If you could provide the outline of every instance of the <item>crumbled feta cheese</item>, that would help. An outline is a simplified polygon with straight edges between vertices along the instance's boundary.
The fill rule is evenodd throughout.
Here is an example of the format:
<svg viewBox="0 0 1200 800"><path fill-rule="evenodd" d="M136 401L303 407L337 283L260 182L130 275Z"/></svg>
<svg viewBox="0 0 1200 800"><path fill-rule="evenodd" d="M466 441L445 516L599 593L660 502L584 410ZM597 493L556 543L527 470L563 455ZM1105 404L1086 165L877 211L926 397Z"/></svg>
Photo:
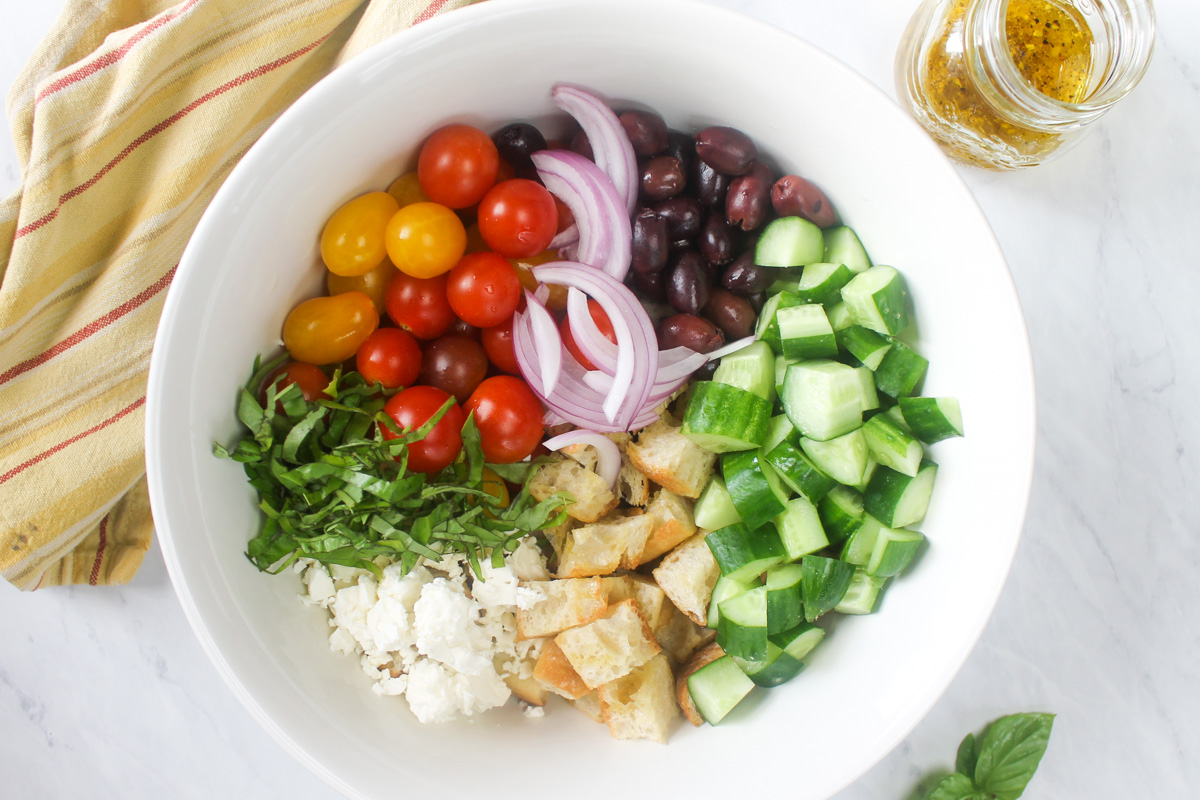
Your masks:
<svg viewBox="0 0 1200 800"><path fill-rule="evenodd" d="M539 718L544 717L545 711L544 707L525 704L523 710L523 715L527 718Z"/></svg>
<svg viewBox="0 0 1200 800"><path fill-rule="evenodd" d="M302 580L307 590L307 595L303 597L307 603L327 608L334 598L336 590L332 579L324 566L316 562L310 562L303 574Z"/></svg>
<svg viewBox="0 0 1200 800"><path fill-rule="evenodd" d="M516 605L519 582L512 569L508 565L498 568L491 567L491 561L486 561L481 564L482 580L475 580L472 586L472 595L482 606L509 606Z"/></svg>
<svg viewBox="0 0 1200 800"><path fill-rule="evenodd" d="M525 581L537 581L550 580L551 576L546 566L546 561L534 541L533 537L525 537L507 558L513 572L518 579Z"/></svg>

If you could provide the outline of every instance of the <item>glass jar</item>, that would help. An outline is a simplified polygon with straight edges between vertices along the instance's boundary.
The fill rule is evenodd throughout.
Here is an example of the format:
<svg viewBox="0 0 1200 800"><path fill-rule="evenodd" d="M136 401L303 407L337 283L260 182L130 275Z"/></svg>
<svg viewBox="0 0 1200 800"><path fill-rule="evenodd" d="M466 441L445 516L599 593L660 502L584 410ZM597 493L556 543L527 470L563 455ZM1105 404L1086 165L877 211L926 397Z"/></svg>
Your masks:
<svg viewBox="0 0 1200 800"><path fill-rule="evenodd" d="M1075 144L1084 130L1136 85L1148 65L1154 42L1155 18L1151 0L924 0L909 24L897 54L895 73L899 98L949 155L962 162L995 169L1013 169L1035 165Z"/></svg>

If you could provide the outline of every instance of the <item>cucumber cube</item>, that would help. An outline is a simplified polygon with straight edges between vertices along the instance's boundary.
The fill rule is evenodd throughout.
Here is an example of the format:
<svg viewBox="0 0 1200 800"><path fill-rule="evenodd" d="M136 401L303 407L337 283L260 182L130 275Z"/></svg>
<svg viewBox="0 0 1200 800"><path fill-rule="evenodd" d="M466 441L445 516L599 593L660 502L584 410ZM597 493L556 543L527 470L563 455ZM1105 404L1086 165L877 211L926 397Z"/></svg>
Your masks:
<svg viewBox="0 0 1200 800"><path fill-rule="evenodd" d="M910 323L908 307L908 292L904 279L897 270L889 266L873 266L861 272L842 288L841 297L848 307L852 318L856 323L882 334L894 336L906 329Z"/></svg>

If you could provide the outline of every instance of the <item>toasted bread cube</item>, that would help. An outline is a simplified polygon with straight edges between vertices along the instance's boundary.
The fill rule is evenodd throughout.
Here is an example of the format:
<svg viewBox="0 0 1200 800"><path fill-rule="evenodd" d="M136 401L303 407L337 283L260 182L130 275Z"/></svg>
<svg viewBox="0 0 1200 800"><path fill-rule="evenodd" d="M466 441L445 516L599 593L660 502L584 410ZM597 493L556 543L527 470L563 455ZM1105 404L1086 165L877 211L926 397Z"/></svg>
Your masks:
<svg viewBox="0 0 1200 800"><path fill-rule="evenodd" d="M677 668L684 663L700 648L712 641L716 635L715 630L698 625L685 614L677 610L669 600L664 604L663 622L654 631L656 637L672 665Z"/></svg>
<svg viewBox="0 0 1200 800"><path fill-rule="evenodd" d="M597 450L594 446L586 444L577 443L560 448L560 452L578 462L581 466L590 471L595 471L599 456Z"/></svg>
<svg viewBox="0 0 1200 800"><path fill-rule="evenodd" d="M604 722L608 725L611 735L617 739L636 739L643 738L665 743L674 720L678 717L679 711L674 695L675 682L667 658L661 653L628 674L601 687L597 690Z"/></svg>
<svg viewBox="0 0 1200 800"><path fill-rule="evenodd" d="M541 686L569 700L576 700L591 691L571 665L563 652L554 641L550 639L544 646L534 669L534 678Z"/></svg>
<svg viewBox="0 0 1200 800"><path fill-rule="evenodd" d="M618 477L618 493L621 499L633 506L645 506L649 499L650 482L649 478L634 466L627 453L622 453L622 462Z"/></svg>
<svg viewBox="0 0 1200 800"><path fill-rule="evenodd" d="M517 616L518 640L554 635L568 628L587 624L602 617L607 607L600 580L594 579L581 579L522 582L522 586L539 589L545 597L528 609L518 608Z"/></svg>
<svg viewBox="0 0 1200 800"><path fill-rule="evenodd" d="M543 529L542 532L551 546L555 554L560 557L569 532L582 523L569 516L561 524L548 528Z"/></svg>
<svg viewBox="0 0 1200 800"><path fill-rule="evenodd" d="M653 519L640 513L633 516L617 516L571 530L567 536L559 562L557 576L563 578L608 575L620 567L634 565L653 529Z"/></svg>
<svg viewBox="0 0 1200 800"><path fill-rule="evenodd" d="M594 522L617 505L619 500L600 476L571 459L565 458L541 466L528 483L529 492L536 500L541 501L560 491L569 492L575 501L566 507L567 515L586 523Z"/></svg>
<svg viewBox="0 0 1200 800"><path fill-rule="evenodd" d="M554 640L588 688L594 689L623 676L645 663L662 650L652 631L638 612L635 601L627 600L612 605L604 617L586 625L562 631Z"/></svg>
<svg viewBox="0 0 1200 800"><path fill-rule="evenodd" d="M634 600L641 615L653 631L656 631L670 612L669 603L664 592L648 577L634 573L625 575L602 578L603 589L609 605L630 599Z"/></svg>
<svg viewBox="0 0 1200 800"><path fill-rule="evenodd" d="M639 564L647 563L669 551L696 533L697 528L694 522L692 501L666 489L661 489L653 497L646 509L646 513L654 519L655 526L638 560Z"/></svg>
<svg viewBox="0 0 1200 800"><path fill-rule="evenodd" d="M698 498L713 473L717 455L697 445L681 433L680 429L661 419L639 433L637 442L629 445L626 451L632 464L650 479L662 487L685 497Z"/></svg>
<svg viewBox="0 0 1200 800"><path fill-rule="evenodd" d="M678 546L665 556L661 563L653 572L654 578L676 607L699 625L707 624L707 611L713 588L720 575L720 569L705 540L709 532L701 531Z"/></svg>
<svg viewBox="0 0 1200 800"><path fill-rule="evenodd" d="M573 706L585 714L596 722L603 722L601 704L597 692L592 691L576 699L567 701Z"/></svg>
<svg viewBox="0 0 1200 800"><path fill-rule="evenodd" d="M724 656L725 652L721 646L714 642L705 646L696 652L679 672L676 681L676 699L684 715L694 726L699 727L704 724L704 720L695 705L691 697L687 682L688 677L706 665Z"/></svg>

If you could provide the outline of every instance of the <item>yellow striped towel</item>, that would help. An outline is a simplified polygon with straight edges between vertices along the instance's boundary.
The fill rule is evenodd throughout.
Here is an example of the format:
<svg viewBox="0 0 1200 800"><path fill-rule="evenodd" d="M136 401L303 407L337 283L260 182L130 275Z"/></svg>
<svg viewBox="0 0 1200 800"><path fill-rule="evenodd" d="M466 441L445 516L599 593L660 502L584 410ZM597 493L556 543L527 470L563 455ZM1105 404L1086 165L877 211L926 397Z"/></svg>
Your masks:
<svg viewBox="0 0 1200 800"><path fill-rule="evenodd" d="M22 589L77 583L128 583L150 544L152 525L144 475L143 423L148 361L164 295L192 229L217 188L241 156L285 108L333 67L378 41L436 14L470 4L470 0L71 0L10 91L7 107L23 176L20 190L0 204L0 575Z"/></svg>

